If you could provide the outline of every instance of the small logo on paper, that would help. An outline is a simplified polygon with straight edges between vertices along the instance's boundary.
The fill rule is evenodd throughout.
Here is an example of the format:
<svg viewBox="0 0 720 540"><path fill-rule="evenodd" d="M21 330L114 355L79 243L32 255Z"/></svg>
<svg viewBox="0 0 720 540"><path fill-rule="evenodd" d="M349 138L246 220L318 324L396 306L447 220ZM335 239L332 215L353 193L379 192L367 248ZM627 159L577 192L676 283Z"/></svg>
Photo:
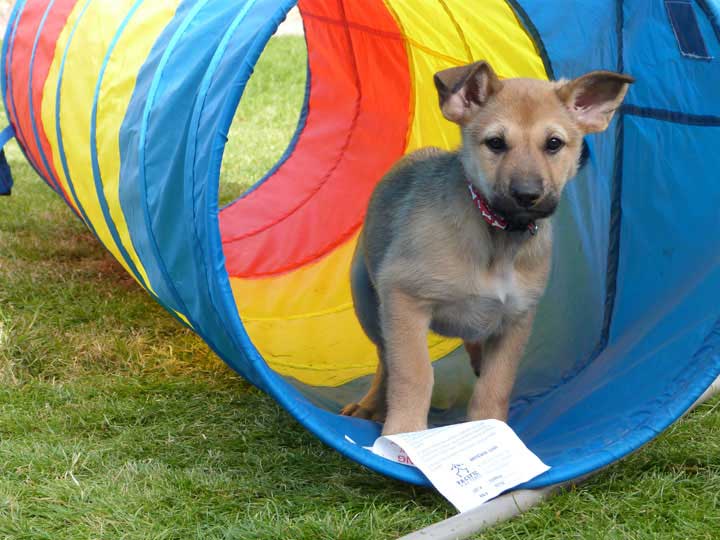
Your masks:
<svg viewBox="0 0 720 540"><path fill-rule="evenodd" d="M452 464L450 468L452 470L451 471L455 472L458 477L458 478L462 478L470 473L469 469L464 465L460 464Z"/></svg>
<svg viewBox="0 0 720 540"><path fill-rule="evenodd" d="M470 471L467 466L460 464L454 464L450 466L450 470L456 474L456 484L461 487L466 486L474 481L479 480L482 476L476 471Z"/></svg>

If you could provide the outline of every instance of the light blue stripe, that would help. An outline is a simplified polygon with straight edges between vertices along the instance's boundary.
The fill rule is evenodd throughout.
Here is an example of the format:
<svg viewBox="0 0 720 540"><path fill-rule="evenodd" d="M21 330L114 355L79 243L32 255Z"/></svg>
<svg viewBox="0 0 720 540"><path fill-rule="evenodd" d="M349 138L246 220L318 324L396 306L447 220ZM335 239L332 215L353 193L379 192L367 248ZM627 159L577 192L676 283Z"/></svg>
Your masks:
<svg viewBox="0 0 720 540"><path fill-rule="evenodd" d="M73 38L81 20L90 4L92 0L86 0L80 13L72 28L66 45L64 50L59 72L55 98L56 108L55 118L56 122L56 131L58 150L66 180L73 198L80 213L86 225L99 240L99 238L83 207L78 198L73 184L70 175L64 148L60 118L61 112L61 91L66 60Z"/></svg>
<svg viewBox="0 0 720 540"><path fill-rule="evenodd" d="M10 44L13 40L15 30L19 16L25 4L25 0L18 0L15 4L10 15L4 35L2 47L2 59L0 59L0 67L1 71L0 78L0 85L2 90L6 116L10 124L11 122L9 111L9 105L7 97L7 92L9 72L6 65L6 60L9 53L8 49Z"/></svg>
<svg viewBox="0 0 720 540"><path fill-rule="evenodd" d="M94 94L91 117L90 136L90 144L92 167L95 186L99 202L108 228L124 260L137 280L148 290L148 287L122 242L109 210L105 194L99 165L96 135L98 106L99 96L104 75L111 56L125 28L144 0L137 0L123 20L111 42L100 70Z"/></svg>

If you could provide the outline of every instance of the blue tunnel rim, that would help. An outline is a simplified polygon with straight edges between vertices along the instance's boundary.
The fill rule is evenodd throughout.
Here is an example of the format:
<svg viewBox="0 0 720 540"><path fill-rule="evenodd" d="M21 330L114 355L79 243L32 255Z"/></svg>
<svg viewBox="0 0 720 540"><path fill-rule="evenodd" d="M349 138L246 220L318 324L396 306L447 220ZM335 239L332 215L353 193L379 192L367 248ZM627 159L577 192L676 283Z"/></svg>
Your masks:
<svg viewBox="0 0 720 540"><path fill-rule="evenodd" d="M237 112L245 85L233 84L234 91L228 93L218 123L219 128L214 135L213 151L208 172L205 216L211 267L224 269L211 275L221 291L220 301L224 312L230 316L225 318L230 325L230 334L259 378L254 384L267 393L311 433L327 445L356 462L387 476L409 483L422 486L430 486L429 481L419 470L391 462L375 455L331 432L315 411L316 407L309 403L302 394L270 368L249 337L241 320L232 291L228 274L225 270L225 258L223 250L218 217L218 201L221 169L226 140L225 136ZM251 76L255 63L277 28L277 24L272 24L257 32L253 48L248 56L254 62L245 61L232 79L236 84ZM283 17L297 4L297 0L284 0L274 14Z"/></svg>

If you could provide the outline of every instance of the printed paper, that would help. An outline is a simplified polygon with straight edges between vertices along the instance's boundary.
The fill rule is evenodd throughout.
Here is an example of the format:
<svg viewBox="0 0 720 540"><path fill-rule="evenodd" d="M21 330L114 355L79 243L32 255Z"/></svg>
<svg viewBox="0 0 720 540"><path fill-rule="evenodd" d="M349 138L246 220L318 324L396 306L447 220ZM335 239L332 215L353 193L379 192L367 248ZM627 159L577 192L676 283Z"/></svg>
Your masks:
<svg viewBox="0 0 720 540"><path fill-rule="evenodd" d="M374 443L372 451L378 455L394 461L419 468L428 478L438 491L442 494L461 512L474 508L503 492L535 477L549 469L537 456L530 451L508 425L498 420L484 420L464 423L417 432L380 437Z"/></svg>

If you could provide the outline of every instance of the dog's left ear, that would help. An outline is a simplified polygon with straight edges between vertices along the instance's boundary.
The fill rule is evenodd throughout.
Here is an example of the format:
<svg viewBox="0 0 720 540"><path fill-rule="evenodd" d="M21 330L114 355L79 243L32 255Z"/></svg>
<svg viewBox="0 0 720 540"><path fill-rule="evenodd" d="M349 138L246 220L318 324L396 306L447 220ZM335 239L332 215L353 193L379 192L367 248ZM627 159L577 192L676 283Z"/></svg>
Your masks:
<svg viewBox="0 0 720 540"><path fill-rule="evenodd" d="M463 125L469 121L480 106L484 104L490 96L502 89L502 84L488 63L483 60L472 64L450 68L436 73L434 77L434 82L438 93L440 107L445 118L453 122Z"/></svg>
<svg viewBox="0 0 720 540"><path fill-rule="evenodd" d="M630 84L634 82L633 78L627 75L606 71L594 71L561 85L556 91L561 100L566 106L574 117L579 127L587 133L601 132L607 128L615 112L619 107L628 90Z"/></svg>

